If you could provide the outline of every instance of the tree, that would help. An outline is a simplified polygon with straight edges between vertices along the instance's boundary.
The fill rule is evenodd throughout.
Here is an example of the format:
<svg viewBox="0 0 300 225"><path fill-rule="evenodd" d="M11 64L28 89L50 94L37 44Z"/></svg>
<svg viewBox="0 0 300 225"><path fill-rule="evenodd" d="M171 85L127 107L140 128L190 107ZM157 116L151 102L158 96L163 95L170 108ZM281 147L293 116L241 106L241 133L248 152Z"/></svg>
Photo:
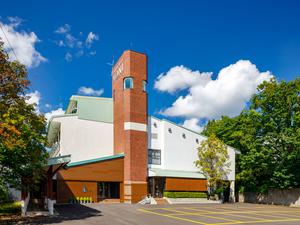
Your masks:
<svg viewBox="0 0 300 225"><path fill-rule="evenodd" d="M28 189L32 188L42 174L42 168L47 157L47 153L44 147L45 141L45 120L44 116L40 115L35 112L34 105L30 105L26 103L26 98L25 93L28 89L29 83L25 67L16 61L10 62L7 54L3 49L3 43L0 42L0 171L1 183L7 186L18 188L24 188Z"/></svg>
<svg viewBox="0 0 300 225"><path fill-rule="evenodd" d="M201 143L198 149L198 154L199 160L195 161L196 166L200 168L200 169L207 178L208 184L208 189L209 193L216 189L217 185L224 183L221 181L225 179L229 171L229 157L226 145L213 134Z"/></svg>
<svg viewBox="0 0 300 225"><path fill-rule="evenodd" d="M214 134L227 144L240 150L242 154L237 157L237 174L236 178L241 190L264 192L271 188L279 188L283 189L296 187L300 187L300 79L298 79L288 82L278 82L274 79L269 82L265 82L258 87L258 93L253 96L250 102L249 108L242 111L241 114L233 118L223 117L219 120L209 121L203 132L204 135Z"/></svg>

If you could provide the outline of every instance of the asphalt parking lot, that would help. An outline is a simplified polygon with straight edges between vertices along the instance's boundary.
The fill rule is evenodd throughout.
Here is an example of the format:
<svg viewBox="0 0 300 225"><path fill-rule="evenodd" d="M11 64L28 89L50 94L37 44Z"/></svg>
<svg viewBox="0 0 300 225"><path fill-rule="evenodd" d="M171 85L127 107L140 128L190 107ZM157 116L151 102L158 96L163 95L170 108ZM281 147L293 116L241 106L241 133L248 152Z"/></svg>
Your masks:
<svg viewBox="0 0 300 225"><path fill-rule="evenodd" d="M56 210L60 214L52 217L42 218L16 223L17 224L61 224L65 225L70 224L74 225L81 224L129 225L171 225L208 224L213 225L248 224L274 224L293 225L300 224L300 208L295 208L282 206L264 205L236 203L237 204L195 204L173 205L151 205L147 206L139 205L115 204L97 204L75 205L65 205L57 206Z"/></svg>

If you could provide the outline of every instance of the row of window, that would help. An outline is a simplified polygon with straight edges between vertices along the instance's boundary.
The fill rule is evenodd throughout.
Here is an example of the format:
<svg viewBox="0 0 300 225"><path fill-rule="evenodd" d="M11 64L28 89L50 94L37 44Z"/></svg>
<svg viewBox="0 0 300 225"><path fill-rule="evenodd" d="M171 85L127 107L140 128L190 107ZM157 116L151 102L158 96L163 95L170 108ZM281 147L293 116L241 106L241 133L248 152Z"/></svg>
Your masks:
<svg viewBox="0 0 300 225"><path fill-rule="evenodd" d="M156 133L152 133L151 135L153 139L157 139L157 134ZM168 131L171 135L172 133L172 129L170 128L168 128ZM186 134L184 133L183 132L182 136L185 140L186 138ZM199 140L197 137L195 140L197 144L199 144ZM153 124L155 128L157 128L157 124L155 123Z"/></svg>
<svg viewBox="0 0 300 225"><path fill-rule="evenodd" d="M128 77L124 78L123 84L124 86L124 90L127 89L133 89L133 84L134 86L133 82L133 78L131 77ZM142 81L143 89L144 92L148 91L147 90L147 83L146 81Z"/></svg>

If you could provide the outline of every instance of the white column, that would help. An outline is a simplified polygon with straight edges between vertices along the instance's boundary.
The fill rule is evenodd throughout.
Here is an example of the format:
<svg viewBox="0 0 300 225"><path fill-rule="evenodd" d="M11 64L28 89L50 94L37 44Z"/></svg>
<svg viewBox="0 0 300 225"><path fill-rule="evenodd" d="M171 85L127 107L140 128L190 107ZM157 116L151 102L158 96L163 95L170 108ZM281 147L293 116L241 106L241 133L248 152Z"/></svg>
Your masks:
<svg viewBox="0 0 300 225"><path fill-rule="evenodd" d="M231 181L230 182L230 191L229 202L235 202L235 181L233 180Z"/></svg>

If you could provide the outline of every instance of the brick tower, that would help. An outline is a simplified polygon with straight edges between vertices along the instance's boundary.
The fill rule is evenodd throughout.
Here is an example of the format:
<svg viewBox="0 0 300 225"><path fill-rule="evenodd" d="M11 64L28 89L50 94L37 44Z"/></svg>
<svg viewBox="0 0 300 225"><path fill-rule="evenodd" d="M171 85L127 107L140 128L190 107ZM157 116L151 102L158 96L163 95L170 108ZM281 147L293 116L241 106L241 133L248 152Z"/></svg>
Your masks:
<svg viewBox="0 0 300 225"><path fill-rule="evenodd" d="M139 202L147 193L147 157L148 139L147 134L148 112L148 97L146 92L147 76L147 55L129 50L126 50L121 56L112 69L112 85L114 104L114 154L124 153L124 202L131 203Z"/></svg>

